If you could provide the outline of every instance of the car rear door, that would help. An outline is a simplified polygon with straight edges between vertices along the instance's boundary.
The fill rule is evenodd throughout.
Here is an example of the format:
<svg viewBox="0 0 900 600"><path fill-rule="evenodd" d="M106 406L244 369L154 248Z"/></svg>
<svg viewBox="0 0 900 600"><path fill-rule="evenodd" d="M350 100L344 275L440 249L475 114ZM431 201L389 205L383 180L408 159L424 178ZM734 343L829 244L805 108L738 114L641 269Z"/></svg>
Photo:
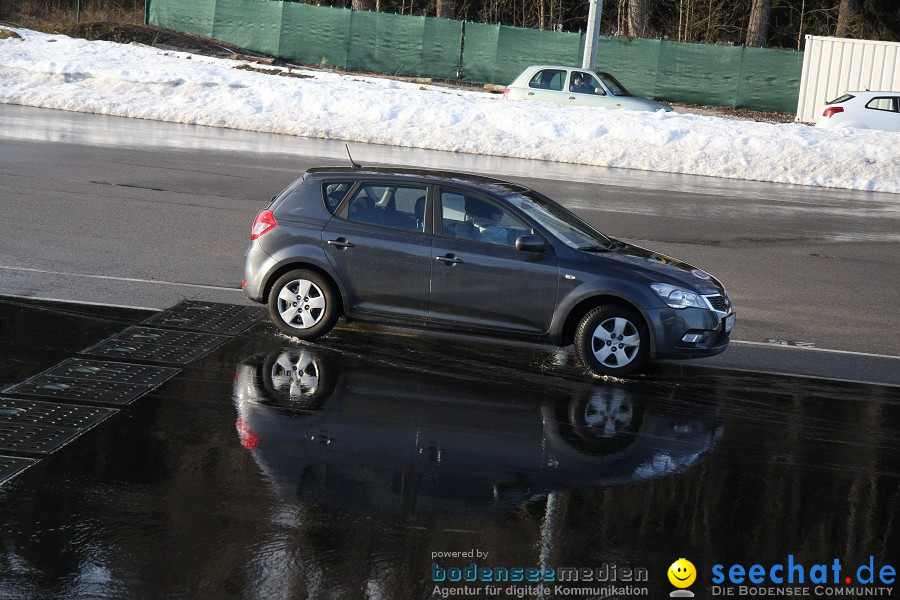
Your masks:
<svg viewBox="0 0 900 600"><path fill-rule="evenodd" d="M567 76L567 71L558 69L544 69L537 72L528 83L528 87L525 91L525 99L559 103L561 104L566 102L566 98L564 90L564 86Z"/></svg>
<svg viewBox="0 0 900 600"><path fill-rule="evenodd" d="M556 305L559 273L557 259L549 245L545 254L515 250L515 240L519 235L531 233L531 228L506 207L492 199L444 185L435 191L435 235L433 239L433 250L429 320L463 328L538 334L548 332ZM499 224L507 230L506 240L495 237L487 242L470 222L466 205L475 200L492 204L505 210Z"/></svg>
<svg viewBox="0 0 900 600"><path fill-rule="evenodd" d="M885 96L880 95L868 101L865 106L865 124L871 128L889 131L900 131L900 105L900 97L883 95Z"/></svg>
<svg viewBox="0 0 900 600"><path fill-rule="evenodd" d="M327 257L342 282L351 314L380 313L402 317L424 319L427 314L431 268L431 226L426 227L425 212L429 185L423 184L363 180L348 193L348 199L341 204L336 213L323 230L322 244Z"/></svg>

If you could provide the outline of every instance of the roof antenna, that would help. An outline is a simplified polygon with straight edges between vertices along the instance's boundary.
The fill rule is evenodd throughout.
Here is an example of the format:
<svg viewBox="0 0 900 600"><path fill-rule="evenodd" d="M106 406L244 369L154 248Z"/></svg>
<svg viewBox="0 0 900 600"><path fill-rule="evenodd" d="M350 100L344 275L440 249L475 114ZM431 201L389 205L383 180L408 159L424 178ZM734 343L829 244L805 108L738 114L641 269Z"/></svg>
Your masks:
<svg viewBox="0 0 900 600"><path fill-rule="evenodd" d="M361 169L361 166L354 161L351 155L349 149L349 147L346 143L345 146L347 152L349 159L350 157L351 167L353 170L357 170Z"/></svg>

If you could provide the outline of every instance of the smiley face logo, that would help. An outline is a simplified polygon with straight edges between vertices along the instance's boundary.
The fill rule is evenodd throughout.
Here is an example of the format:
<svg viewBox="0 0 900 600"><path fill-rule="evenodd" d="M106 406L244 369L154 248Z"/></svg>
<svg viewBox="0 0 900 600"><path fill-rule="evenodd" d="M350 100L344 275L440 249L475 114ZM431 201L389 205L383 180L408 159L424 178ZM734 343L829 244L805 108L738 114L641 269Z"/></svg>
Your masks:
<svg viewBox="0 0 900 600"><path fill-rule="evenodd" d="M686 588L692 585L695 581L697 572L693 564L684 558L680 558L668 568L668 577L671 584L677 588Z"/></svg>

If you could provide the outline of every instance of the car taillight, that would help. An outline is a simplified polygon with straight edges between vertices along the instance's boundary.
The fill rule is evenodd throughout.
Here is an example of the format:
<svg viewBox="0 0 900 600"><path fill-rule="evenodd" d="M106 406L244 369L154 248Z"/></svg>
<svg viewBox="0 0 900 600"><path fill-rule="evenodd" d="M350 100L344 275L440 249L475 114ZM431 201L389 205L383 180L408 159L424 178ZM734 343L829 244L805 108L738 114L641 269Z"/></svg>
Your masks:
<svg viewBox="0 0 900 600"><path fill-rule="evenodd" d="M264 210L259 213L253 223L250 236L250 240L255 240L274 228L277 224L274 218L274 214L269 210Z"/></svg>
<svg viewBox="0 0 900 600"><path fill-rule="evenodd" d="M510 88L507 87L503 92L503 98L508 101L508 97L510 92Z"/></svg>
<svg viewBox="0 0 900 600"><path fill-rule="evenodd" d="M833 107L827 107L823 113L823 117L829 118L838 113L844 112L843 108L839 106Z"/></svg>

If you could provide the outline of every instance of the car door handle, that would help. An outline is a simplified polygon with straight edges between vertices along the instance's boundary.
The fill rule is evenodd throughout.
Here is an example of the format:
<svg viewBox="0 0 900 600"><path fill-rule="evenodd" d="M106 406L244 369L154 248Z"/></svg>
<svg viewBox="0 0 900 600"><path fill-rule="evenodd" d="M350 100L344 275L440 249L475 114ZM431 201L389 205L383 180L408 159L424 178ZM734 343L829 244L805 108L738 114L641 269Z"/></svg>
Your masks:
<svg viewBox="0 0 900 600"><path fill-rule="evenodd" d="M436 260L444 263L450 265L460 264L464 262L452 254L448 254L444 256L439 256L435 257Z"/></svg>
<svg viewBox="0 0 900 600"><path fill-rule="evenodd" d="M328 240L327 243L338 248L344 249L353 247L354 245L345 238L340 237L335 240Z"/></svg>
<svg viewBox="0 0 900 600"><path fill-rule="evenodd" d="M528 92L528 94L526 95L533 96L534 94L534 92Z"/></svg>
<svg viewBox="0 0 900 600"><path fill-rule="evenodd" d="M573 96L571 96L567 99L571 100L575 100L577 98Z"/></svg>

